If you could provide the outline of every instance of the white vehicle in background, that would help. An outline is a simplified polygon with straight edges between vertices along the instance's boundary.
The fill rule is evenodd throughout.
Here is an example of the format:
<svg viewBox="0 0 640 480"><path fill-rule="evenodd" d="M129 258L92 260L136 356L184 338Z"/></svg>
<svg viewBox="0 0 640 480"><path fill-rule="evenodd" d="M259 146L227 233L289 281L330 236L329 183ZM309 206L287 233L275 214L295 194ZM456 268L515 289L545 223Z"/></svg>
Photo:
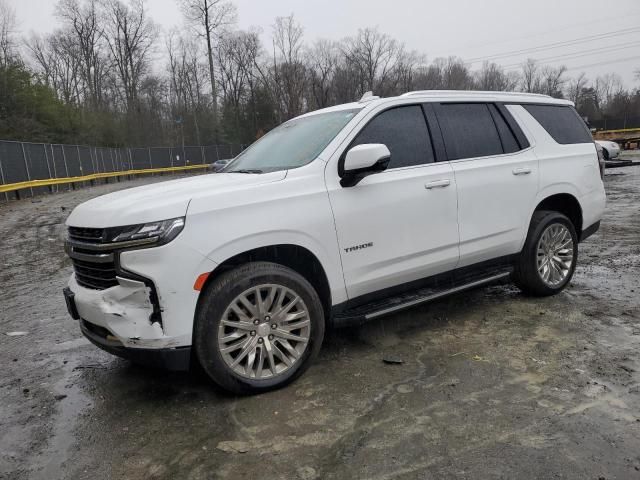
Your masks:
<svg viewBox="0 0 640 480"><path fill-rule="evenodd" d="M618 158L621 150L620 146L618 143L610 141L596 140L595 142L602 147L602 149L604 160L612 160Z"/></svg>
<svg viewBox="0 0 640 480"><path fill-rule="evenodd" d="M194 357L217 384L236 393L256 393L283 386L301 375L320 350L326 326L359 324L448 295L510 278L528 295L555 295L567 286L577 265L579 243L598 230L605 205L605 194L594 140L570 102L540 95L487 92L420 91L391 98L365 97L359 102L319 110L288 121L243 151L222 173L169 181L112 193L81 204L69 215L66 248L75 269L64 292L69 312L89 340L106 351L144 363L184 369Z"/></svg>
<svg viewBox="0 0 640 480"><path fill-rule="evenodd" d="M218 173L224 169L233 159L223 159L215 161L211 165L210 163L210 168L213 172Z"/></svg>

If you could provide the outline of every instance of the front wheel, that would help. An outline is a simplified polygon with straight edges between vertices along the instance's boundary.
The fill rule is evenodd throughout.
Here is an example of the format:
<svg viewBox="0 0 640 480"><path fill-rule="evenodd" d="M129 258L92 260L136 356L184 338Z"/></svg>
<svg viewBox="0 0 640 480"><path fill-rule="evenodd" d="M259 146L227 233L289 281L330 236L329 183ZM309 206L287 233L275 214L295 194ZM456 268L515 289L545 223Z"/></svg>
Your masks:
<svg viewBox="0 0 640 480"><path fill-rule="evenodd" d="M575 270L578 252L578 246L577 235L573 224L566 216L558 212L550 211L536 211L533 216L524 247L516 263L513 277L517 286L526 293L537 296L546 296L553 295L563 290L570 281Z"/></svg>
<svg viewBox="0 0 640 480"><path fill-rule="evenodd" d="M243 265L222 275L205 289L198 309L194 331L194 343L197 356L203 368L214 381L223 388L237 394L257 393L281 387L291 382L305 371L319 351L324 335L324 314L322 304L317 293L308 281L295 271L278 264L266 262L256 262Z"/></svg>

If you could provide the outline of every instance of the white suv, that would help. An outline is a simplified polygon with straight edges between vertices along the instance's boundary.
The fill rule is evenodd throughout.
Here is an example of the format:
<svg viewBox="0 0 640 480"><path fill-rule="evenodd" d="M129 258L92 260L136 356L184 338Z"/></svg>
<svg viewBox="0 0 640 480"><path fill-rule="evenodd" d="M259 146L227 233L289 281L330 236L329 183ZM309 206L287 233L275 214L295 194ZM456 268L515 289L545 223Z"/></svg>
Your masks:
<svg viewBox="0 0 640 480"><path fill-rule="evenodd" d="M300 375L318 353L327 325L357 324L450 294L510 277L528 295L553 295L569 283L577 262L578 243L597 230L606 202L596 148L589 132L570 102L539 95L486 92L422 91L391 98L366 97L359 102L332 107L295 118L270 132L232 161L222 173L175 180L108 194L79 205L69 217L67 249L75 270L64 293L70 312L90 341L110 352L140 362L174 368L186 368L193 355L217 384L237 393L259 392L284 385Z"/></svg>

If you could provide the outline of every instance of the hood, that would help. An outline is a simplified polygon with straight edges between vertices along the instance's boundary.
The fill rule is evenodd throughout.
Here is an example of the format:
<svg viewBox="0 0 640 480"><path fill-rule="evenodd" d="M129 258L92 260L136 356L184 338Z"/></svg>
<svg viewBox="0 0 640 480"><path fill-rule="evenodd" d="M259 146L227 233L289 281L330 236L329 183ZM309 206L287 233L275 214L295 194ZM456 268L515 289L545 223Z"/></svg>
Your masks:
<svg viewBox="0 0 640 480"><path fill-rule="evenodd" d="M137 224L185 216L191 198L208 194L219 194L282 180L286 177L286 170L262 174L220 173L210 174L157 183L123 190L97 197L79 205L72 212L65 223L69 226L100 228Z"/></svg>

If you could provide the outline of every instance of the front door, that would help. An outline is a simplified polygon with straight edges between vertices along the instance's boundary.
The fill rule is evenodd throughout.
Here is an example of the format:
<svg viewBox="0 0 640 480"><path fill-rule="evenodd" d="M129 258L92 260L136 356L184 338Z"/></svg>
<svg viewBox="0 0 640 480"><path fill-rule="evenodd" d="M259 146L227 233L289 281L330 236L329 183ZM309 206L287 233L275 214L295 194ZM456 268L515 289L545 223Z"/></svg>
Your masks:
<svg viewBox="0 0 640 480"><path fill-rule="evenodd" d="M350 299L454 269L458 261L458 234L456 184L452 168L448 162L436 163L423 110L419 104L391 108L375 115L357 135L348 148L367 143L384 143L391 152L390 164L386 171L368 176L355 186L344 188L335 182L327 182L336 228L347 292Z"/></svg>

